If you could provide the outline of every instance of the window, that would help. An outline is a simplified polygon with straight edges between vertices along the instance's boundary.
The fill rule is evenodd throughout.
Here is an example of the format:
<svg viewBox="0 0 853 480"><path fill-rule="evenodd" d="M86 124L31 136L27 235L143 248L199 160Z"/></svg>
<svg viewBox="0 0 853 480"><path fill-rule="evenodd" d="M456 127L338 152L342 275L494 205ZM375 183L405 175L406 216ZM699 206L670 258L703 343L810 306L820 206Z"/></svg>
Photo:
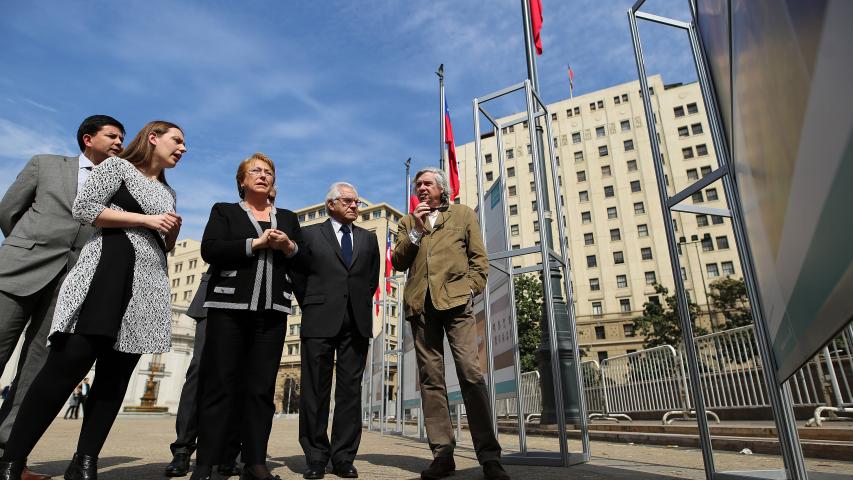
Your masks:
<svg viewBox="0 0 853 480"><path fill-rule="evenodd" d="M688 181L689 180L694 180L694 181L699 179L698 173L696 169L688 169L686 172Z"/></svg>
<svg viewBox="0 0 853 480"><path fill-rule="evenodd" d="M681 276L683 281L687 281L687 275L685 267L681 267ZM679 255L680 253L680 244L679 246Z"/></svg>
<svg viewBox="0 0 853 480"><path fill-rule="evenodd" d="M644 202L635 202L634 205L634 211L637 215L645 213Z"/></svg>
<svg viewBox="0 0 853 480"><path fill-rule="evenodd" d="M694 114L698 113L698 107L696 103L694 102L695 103L691 103L687 104L687 113L690 114Z"/></svg>
<svg viewBox="0 0 853 480"><path fill-rule="evenodd" d="M511 230L511 235L515 236L519 235L519 226L518 224L514 224L510 226Z"/></svg>
<svg viewBox="0 0 853 480"><path fill-rule="evenodd" d="M312 219L316 218L316 212L313 211L308 213L308 219Z"/></svg>
<svg viewBox="0 0 853 480"><path fill-rule="evenodd" d="M508 196L516 196L517 194L517 187L514 185L512 185L508 187Z"/></svg>
<svg viewBox="0 0 853 480"><path fill-rule="evenodd" d="M533 230L536 232L540 231L539 230L539 222L538 220L534 220L533 223Z"/></svg>
<svg viewBox="0 0 853 480"><path fill-rule="evenodd" d="M715 215L711 215L711 219L713 224L723 224L724 222L724 220L722 216Z"/></svg>
<svg viewBox="0 0 853 480"><path fill-rule="evenodd" d="M624 147L624 151L633 151L634 149L634 145L633 140L629 139L630 140L625 140L623 143Z"/></svg>
<svg viewBox="0 0 853 480"><path fill-rule="evenodd" d="M628 172L634 172L638 170L637 164L636 160L629 160L627 163Z"/></svg>
<svg viewBox="0 0 853 480"><path fill-rule="evenodd" d="M597 339L601 340L606 338L605 330L605 326L595 326L594 328L596 339ZM595 307L595 303L599 303L600 306L600 302L593 302L593 310ZM600 312L596 314L601 314Z"/></svg>
<svg viewBox="0 0 853 480"><path fill-rule="evenodd" d="M654 271L647 271L649 272L645 272L644 277L645 275L645 282L648 286L649 285L656 283L656 275Z"/></svg>
<svg viewBox="0 0 853 480"><path fill-rule="evenodd" d="M611 167L608 165L606 165L601 167L601 173L603 178L609 177L612 175L611 171Z"/></svg>
<svg viewBox="0 0 853 480"><path fill-rule="evenodd" d="M641 250L641 256L642 260L652 260L653 258L652 249L649 247L642 247Z"/></svg>
<svg viewBox="0 0 853 480"><path fill-rule="evenodd" d="M485 163L487 164L492 163L492 154L486 154L485 157Z"/></svg>
<svg viewBox="0 0 853 480"><path fill-rule="evenodd" d="M191 299L192 293L192 291L191 290L187 290L183 292L183 296L182 299L186 301Z"/></svg>
<svg viewBox="0 0 853 480"><path fill-rule="evenodd" d="M193 284L195 279L195 275L188 275L186 279L186 282L189 286L189 284Z"/></svg>
<svg viewBox="0 0 853 480"><path fill-rule="evenodd" d="M714 249L713 241L710 237L706 237L701 240L701 243L703 252L707 252L715 250Z"/></svg>
<svg viewBox="0 0 853 480"><path fill-rule="evenodd" d="M589 282L590 290L593 291L599 291L600 289L600 283L598 278L590 278Z"/></svg>
<svg viewBox="0 0 853 480"><path fill-rule="evenodd" d="M701 191L697 192L692 195L692 199L693 203L703 203L704 201L703 194Z"/></svg>
<svg viewBox="0 0 853 480"><path fill-rule="evenodd" d="M578 106L579 107L574 107L574 109L573 110L575 115L579 115L580 113L580 107Z"/></svg>
<svg viewBox="0 0 853 480"><path fill-rule="evenodd" d="M683 117L685 114L684 107L682 106L678 106L674 108L674 115L676 118Z"/></svg>
<svg viewBox="0 0 853 480"><path fill-rule="evenodd" d="M621 232L619 228L614 228L616 229L610 229L610 235L611 241L620 241L621 239Z"/></svg>
<svg viewBox="0 0 853 480"><path fill-rule="evenodd" d="M647 224L638 224L637 227L638 237L646 237L649 235L648 232L648 228Z"/></svg>
<svg viewBox="0 0 853 480"><path fill-rule="evenodd" d="M584 158L583 151L578 151L574 152L574 158L576 163L578 163L583 162Z"/></svg>
<svg viewBox="0 0 853 480"><path fill-rule="evenodd" d="M715 263L708 263L710 264L706 264L706 268L707 274L709 278L714 278L719 276L719 272L718 265Z"/></svg>
<svg viewBox="0 0 853 480"><path fill-rule="evenodd" d="M684 147L686 148L682 148L683 158L685 159L689 159L694 157L693 148L691 147Z"/></svg>
<svg viewBox="0 0 853 480"><path fill-rule="evenodd" d="M628 94L626 93L624 94L622 94L621 97L623 102L628 102Z"/></svg>
<svg viewBox="0 0 853 480"><path fill-rule="evenodd" d="M581 212L581 217L582 223L586 224L587 223L591 223L591 212L587 211L583 212Z"/></svg>
<svg viewBox="0 0 853 480"><path fill-rule="evenodd" d="M701 176L703 177L711 173L711 167L709 166L702 166L700 172L701 170Z"/></svg>
<svg viewBox="0 0 853 480"><path fill-rule="evenodd" d="M377 210L372 212L372 218L377 219L382 217L382 212L381 210Z"/></svg>
<svg viewBox="0 0 853 480"><path fill-rule="evenodd" d="M366 213L364 214L362 214L362 220L365 221L369 220L370 218L370 214Z"/></svg>
<svg viewBox="0 0 853 480"><path fill-rule="evenodd" d="M604 194L605 198L609 198L614 197L615 193L614 194L614 189L612 185L607 185L609 186L604 186Z"/></svg>
<svg viewBox="0 0 853 480"><path fill-rule="evenodd" d="M634 325L632 324L623 324L623 332L625 337L634 337L635 335Z"/></svg>
<svg viewBox="0 0 853 480"><path fill-rule="evenodd" d="M701 123L695 123L691 125L691 127L692 133L695 135L704 133L703 132L703 128Z"/></svg>
<svg viewBox="0 0 853 480"><path fill-rule="evenodd" d="M191 269L195 269L197 266L197 259L190 259L189 262L188 268Z"/></svg>
<svg viewBox="0 0 853 480"><path fill-rule="evenodd" d="M173 302L173 303L177 301L177 295L176 293L172 293L171 296L171 302Z"/></svg>
<svg viewBox="0 0 853 480"><path fill-rule="evenodd" d="M606 145L603 145L598 147L599 156L602 157L607 156L608 154L608 149Z"/></svg>
<svg viewBox="0 0 853 480"><path fill-rule="evenodd" d="M618 218L618 215L616 207L608 207L607 210L607 215L608 219L613 219Z"/></svg>
<svg viewBox="0 0 853 480"><path fill-rule="evenodd" d="M630 182L630 187L632 192L640 192L641 190L641 185L639 180L635 180Z"/></svg>
<svg viewBox="0 0 853 480"><path fill-rule="evenodd" d="M300 222L304 222L306 218L306 215L304 214L300 214L298 217L298 221Z"/></svg>
<svg viewBox="0 0 853 480"><path fill-rule="evenodd" d="M527 154L529 155L532 153L531 146L532 145L528 144L526 146ZM554 139L554 143L553 144L555 148L557 145L556 139Z"/></svg>
<svg viewBox="0 0 853 480"><path fill-rule="evenodd" d="M514 204L509 206L509 211L510 215L517 215L518 213L518 206Z"/></svg>
<svg viewBox="0 0 853 480"><path fill-rule="evenodd" d="M697 226L702 227L708 226L708 219L707 215L702 214L700 215L696 215Z"/></svg>
<svg viewBox="0 0 853 480"><path fill-rule="evenodd" d="M627 276L625 275L617 275L616 279L617 287L620 288L627 288L628 284L627 283Z"/></svg>
<svg viewBox="0 0 853 480"><path fill-rule="evenodd" d="M586 260L588 268L596 268L597 266L597 259L595 255L588 255L587 257L586 255Z"/></svg>
<svg viewBox="0 0 853 480"><path fill-rule="evenodd" d="M510 177L514 177L515 175L515 167L509 167L507 170L507 176Z"/></svg>
<svg viewBox="0 0 853 480"><path fill-rule="evenodd" d="M605 136L605 130L604 126L599 126L595 128L596 137L599 138L600 138Z"/></svg>
<svg viewBox="0 0 853 480"><path fill-rule="evenodd" d="M588 191L580 191L579 194L579 201L581 202L585 202L589 201L589 198Z"/></svg>
<svg viewBox="0 0 853 480"><path fill-rule="evenodd" d="M613 97L614 104L620 104L621 102L620 97L618 95Z"/></svg>
<svg viewBox="0 0 853 480"><path fill-rule="evenodd" d="M726 235L722 235L724 236L717 236L716 238L717 248L720 249L727 249L729 248L729 244L728 239Z"/></svg>
<svg viewBox="0 0 853 480"><path fill-rule="evenodd" d="M174 264L174 273L178 273L182 271L183 265L183 263L181 262Z"/></svg>
<svg viewBox="0 0 853 480"><path fill-rule="evenodd" d="M599 351L600 352L597 352L598 358L599 364L608 358L608 353L605 351Z"/></svg>
<svg viewBox="0 0 853 480"><path fill-rule="evenodd" d="M577 174L577 181L580 182L585 182L586 180L586 175L585 171L578 171Z"/></svg>
<svg viewBox="0 0 853 480"><path fill-rule="evenodd" d="M180 284L180 278L174 278L173 280L172 278L171 286L174 287L178 287Z"/></svg>
<svg viewBox="0 0 853 480"><path fill-rule="evenodd" d="M598 100L597 102L597 106L599 109L604 108L603 100Z"/></svg>
<svg viewBox="0 0 853 480"><path fill-rule="evenodd" d="M493 179L493 172L490 171L485 173L485 177L487 181L492 181Z"/></svg>
<svg viewBox="0 0 853 480"><path fill-rule="evenodd" d="M624 299L619 299L620 307L620 311L624 313L630 312L631 310L630 299L626 298L622 298Z"/></svg>
<svg viewBox="0 0 853 480"><path fill-rule="evenodd" d="M505 154L506 158L509 159L513 159L514 157L514 153L513 149L509 148L511 149L506 149Z"/></svg>
<svg viewBox="0 0 853 480"><path fill-rule="evenodd" d="M687 126L683 126L678 128L678 136L681 138L688 137L689 135L689 130Z"/></svg>
<svg viewBox="0 0 853 480"><path fill-rule="evenodd" d="M620 123L620 125L621 131L625 132L626 131L630 131L630 124L629 120L622 120Z"/></svg>
<svg viewBox="0 0 853 480"><path fill-rule="evenodd" d="M595 111L596 110L596 106L595 102L591 102L589 105L589 107L591 111Z"/></svg>
<svg viewBox="0 0 853 480"><path fill-rule="evenodd" d="M593 315L602 315L603 313L602 302L592 302L592 309Z"/></svg>
<svg viewBox="0 0 853 480"><path fill-rule="evenodd" d="M622 251L614 251L613 254L614 264L623 264L624 262L624 255Z"/></svg>
<svg viewBox="0 0 853 480"><path fill-rule="evenodd" d="M595 243L594 240L594 234L592 233L584 233L584 244L587 245L592 245Z"/></svg>
<svg viewBox="0 0 853 480"><path fill-rule="evenodd" d="M572 135L572 142L573 144L577 144L581 142L581 136L580 132L574 132L570 135Z"/></svg>
<svg viewBox="0 0 853 480"><path fill-rule="evenodd" d="M705 144L701 144L696 146L696 152L698 156L704 156L708 154L708 150L706 145Z"/></svg>
<svg viewBox="0 0 853 480"><path fill-rule="evenodd" d="M533 172L534 167L532 162L531 162L529 163L528 164L528 170L529 172Z"/></svg>
<svg viewBox="0 0 853 480"><path fill-rule="evenodd" d="M723 274L726 275L734 275L735 272L733 262L729 261L723 261L725 262L721 262L722 270Z"/></svg>
<svg viewBox="0 0 853 480"><path fill-rule="evenodd" d="M709 201L713 201L718 200L718 196L716 188L709 188L705 191L708 202Z"/></svg>

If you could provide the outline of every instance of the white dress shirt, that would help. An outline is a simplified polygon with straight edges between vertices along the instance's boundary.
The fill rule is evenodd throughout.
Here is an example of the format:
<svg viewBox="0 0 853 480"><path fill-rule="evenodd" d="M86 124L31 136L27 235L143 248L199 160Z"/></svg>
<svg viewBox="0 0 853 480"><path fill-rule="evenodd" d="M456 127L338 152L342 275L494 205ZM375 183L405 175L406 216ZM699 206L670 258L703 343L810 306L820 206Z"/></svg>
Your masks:
<svg viewBox="0 0 853 480"><path fill-rule="evenodd" d="M95 166L93 162L89 159L82 153L81 153L78 158L77 192L78 194L82 189L92 170Z"/></svg>
<svg viewBox="0 0 853 480"><path fill-rule="evenodd" d="M343 224L330 216L330 219L333 230L335 233L339 246L341 245L341 241L343 233L341 230ZM351 239L353 247L353 253L355 250L355 245L352 224L349 224L350 232Z"/></svg>

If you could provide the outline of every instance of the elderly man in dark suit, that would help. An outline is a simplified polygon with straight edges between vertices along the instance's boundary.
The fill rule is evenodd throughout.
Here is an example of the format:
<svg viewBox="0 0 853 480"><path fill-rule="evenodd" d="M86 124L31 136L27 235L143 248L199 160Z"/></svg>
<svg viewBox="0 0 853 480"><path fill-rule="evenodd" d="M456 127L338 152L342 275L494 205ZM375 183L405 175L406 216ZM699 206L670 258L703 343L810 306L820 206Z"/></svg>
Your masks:
<svg viewBox="0 0 853 480"><path fill-rule="evenodd" d="M444 371L443 337L446 333L453 356L475 449L487 480L509 480L499 461L501 450L492 426L489 397L480 365L472 298L485 288L488 271L487 254L474 211L467 206L449 204L448 181L443 171L435 168L426 168L415 174L414 185L420 204L399 224L397 240L392 256L392 264L397 271L408 271L404 300L406 317L412 329L419 372L425 425L434 460L428 468L421 472L421 478L429 480L449 476L456 470L453 455L455 440L449 414Z"/></svg>
<svg viewBox="0 0 853 480"><path fill-rule="evenodd" d="M122 124L114 118L104 115L94 115L85 119L77 131L77 141L81 152L80 156L36 155L23 168L0 202L0 227L5 237L0 250L0 371L4 370L21 334L25 335L16 375L9 396L0 409L0 443L4 448L20 405L32 381L41 368L47 356L47 338L56 301L56 294L64 276L77 260L81 248L92 234L93 228L74 219L71 214L71 206L93 167L104 160L121 152L125 132ZM22 479L50 478L25 471Z"/></svg>
<svg viewBox="0 0 853 480"><path fill-rule="evenodd" d="M359 476L353 463L361 439L361 382L373 329L372 298L378 286L380 262L378 240L374 233L354 225L360 204L355 187L345 182L338 182L332 185L326 197L326 209L330 217L326 222L305 227L302 232L308 251L305 269L294 276L294 290L302 310L301 339L301 383L299 439L308 465L303 478L312 479L323 478L327 464L331 459L334 473L340 477L355 478ZM335 410L330 444L327 431L332 374L336 364Z"/></svg>

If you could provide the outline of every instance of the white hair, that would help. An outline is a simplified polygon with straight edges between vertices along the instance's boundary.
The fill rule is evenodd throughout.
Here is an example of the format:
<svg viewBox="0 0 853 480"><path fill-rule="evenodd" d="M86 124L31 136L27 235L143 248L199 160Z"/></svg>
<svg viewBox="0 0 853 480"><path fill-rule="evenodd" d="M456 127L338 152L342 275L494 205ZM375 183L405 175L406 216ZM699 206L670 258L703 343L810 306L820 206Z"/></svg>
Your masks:
<svg viewBox="0 0 853 480"><path fill-rule="evenodd" d="M426 173L433 173L435 181L438 186L441 190L441 195L440 199L442 204L450 204L448 179L446 173L441 169L433 167L428 167L422 169L416 173L413 181L413 185L416 183L419 177Z"/></svg>
<svg viewBox="0 0 853 480"><path fill-rule="evenodd" d="M331 211L329 208L329 202L340 198L341 194L340 187L351 189L355 194L357 198L358 195L357 190L352 184L345 182L336 182L331 185L326 196L325 201L325 205L327 213L331 215Z"/></svg>

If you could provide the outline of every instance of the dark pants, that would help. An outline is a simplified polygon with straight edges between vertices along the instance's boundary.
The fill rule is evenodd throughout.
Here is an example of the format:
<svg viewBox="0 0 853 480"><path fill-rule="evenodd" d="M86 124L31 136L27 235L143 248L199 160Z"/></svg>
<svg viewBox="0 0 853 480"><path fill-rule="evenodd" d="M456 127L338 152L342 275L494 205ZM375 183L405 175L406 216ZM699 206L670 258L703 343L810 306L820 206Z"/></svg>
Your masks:
<svg viewBox="0 0 853 480"><path fill-rule="evenodd" d="M232 461L224 456L231 428L239 422L243 462L247 465L264 465L274 411L274 389L286 331L286 315L275 312L253 312L238 310L209 309L204 345L200 367L199 427L197 464L205 467Z"/></svg>
<svg viewBox="0 0 853 480"><path fill-rule="evenodd" d="M430 447L434 457L453 455L455 439L449 411L445 379L443 339L446 333L453 357L467 416L468 423L478 460L481 464L491 460L499 460L501 449L493 430L490 401L479 361L476 325L471 300L465 305L446 310L435 310L427 291L424 314L407 318L411 325L420 377L424 420Z"/></svg>
<svg viewBox="0 0 853 480"><path fill-rule="evenodd" d="M195 332L193 353L187 370L184 384L182 388L176 419L176 441L170 445L172 454L183 453L190 455L196 450L198 433L199 397L199 366L204 350L207 319L203 318L197 321ZM230 434L230 440L226 446L223 459L229 461L235 459L239 453L240 447L238 422L233 423Z"/></svg>
<svg viewBox="0 0 853 480"><path fill-rule="evenodd" d="M98 457L121 405L132 373L141 355L119 352L113 349L114 340L108 338L73 334L54 336L48 357L44 366L34 380L25 398L13 427L3 456L3 460L20 460L26 458L54 419L67 399L97 360L96 375L87 401L77 448L78 453Z"/></svg>
<svg viewBox="0 0 853 480"><path fill-rule="evenodd" d="M353 462L359 447L362 429L361 414L361 383L368 351L369 339L361 336L348 311L339 335L329 338L301 338L301 387L299 421L299 440L309 464L316 462L326 464L330 458L333 464ZM336 369L335 404L331 443L327 433L333 370Z"/></svg>

